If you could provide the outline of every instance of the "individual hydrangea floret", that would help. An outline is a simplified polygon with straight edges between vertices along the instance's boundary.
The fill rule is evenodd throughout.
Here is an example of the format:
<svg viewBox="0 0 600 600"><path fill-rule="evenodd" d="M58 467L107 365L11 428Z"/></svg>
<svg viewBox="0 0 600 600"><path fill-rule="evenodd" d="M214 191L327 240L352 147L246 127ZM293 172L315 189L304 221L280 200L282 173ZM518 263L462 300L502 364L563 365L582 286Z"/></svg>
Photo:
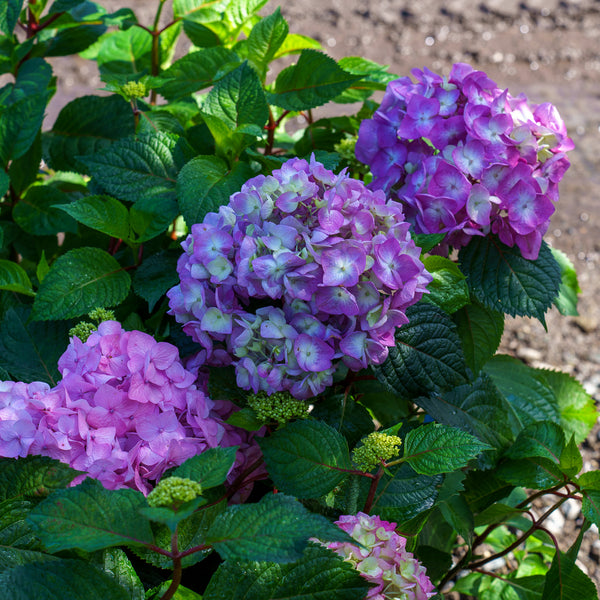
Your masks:
<svg viewBox="0 0 600 600"><path fill-rule="evenodd" d="M391 598L399 600L426 600L436 594L434 587L426 573L425 569L413 555L406 550L406 539L395 532L396 523L384 521L375 515L371 516L361 512L354 515L344 515L335 523L362 546L348 542L329 542L324 545L333 550L356 568L365 579L374 584L366 597L370 600L387 600Z"/></svg>
<svg viewBox="0 0 600 600"><path fill-rule="evenodd" d="M202 488L200 483L187 478L183 478L175 476L163 478L154 489L148 494L147 499L148 504L153 507L165 506L176 507L195 499L197 497L202 495Z"/></svg>
<svg viewBox="0 0 600 600"><path fill-rule="evenodd" d="M340 363L355 371L384 361L393 343L396 328L407 322L405 309L419 300L431 279L420 260L420 250L412 240L399 203L387 201L383 191L372 191L345 173L336 175L314 160L290 159L270 175L251 178L217 213L208 213L202 223L193 225L183 245L184 252L178 263L180 283L169 291L170 310L187 334L203 347L197 358L198 364L235 367L237 385L242 389L268 392L288 391L296 398L304 399L317 395L332 383L335 370Z"/></svg>
<svg viewBox="0 0 600 600"><path fill-rule="evenodd" d="M446 233L445 245L460 248L476 235L496 234L505 245L518 247L525 258L536 259L558 196L558 184L570 164L565 154L574 145L557 110L552 104L530 105L524 95L514 97L500 88L484 73L461 63L454 65L447 79L426 69L413 71L416 82L406 76L389 83L380 107L371 118L361 123L356 151L357 158L370 167L374 178L371 187L383 190L402 203L417 233L431 234Z"/></svg>
<svg viewBox="0 0 600 600"><path fill-rule="evenodd" d="M402 443L401 437L380 432L373 432L364 439L361 445L354 449L352 453L352 459L356 466L362 471L367 472L381 466L382 462L387 462L399 455L399 449Z"/></svg>
<svg viewBox="0 0 600 600"><path fill-rule="evenodd" d="M278 392L268 395L264 392L250 395L247 401L250 408L255 412L258 419L265 423L273 423L271 422L284 423L296 419L303 419L308 417L309 406L307 402L296 399L288 392Z"/></svg>
<svg viewBox="0 0 600 600"><path fill-rule="evenodd" d="M227 480L232 481L244 468L247 461L257 457L260 452L251 435L225 423L234 409L232 403L211 400L206 393L206 382L198 382L198 372L184 367L175 346L159 341L140 331L125 331L117 321L103 321L85 342L74 336L57 364L63 379L53 388L38 382L32 384L0 382L0 456L17 457L35 454L57 459L98 480L108 489L131 487L147 493L166 470L209 448L239 446L236 463Z"/></svg>

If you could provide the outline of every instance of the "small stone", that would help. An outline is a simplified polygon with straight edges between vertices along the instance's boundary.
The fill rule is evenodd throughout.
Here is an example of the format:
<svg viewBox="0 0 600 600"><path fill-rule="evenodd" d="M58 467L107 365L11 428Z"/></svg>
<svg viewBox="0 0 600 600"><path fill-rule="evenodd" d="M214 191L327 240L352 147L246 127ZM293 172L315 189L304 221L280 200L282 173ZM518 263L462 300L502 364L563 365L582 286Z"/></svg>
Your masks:
<svg viewBox="0 0 600 600"><path fill-rule="evenodd" d="M527 362L534 362L542 360L542 353L534 348L526 347L519 347L516 351L517 356L523 360Z"/></svg>
<svg viewBox="0 0 600 600"><path fill-rule="evenodd" d="M581 315L573 318L573 322L585 333L592 333L598 329L598 320L592 317L591 317Z"/></svg>
<svg viewBox="0 0 600 600"><path fill-rule="evenodd" d="M564 516L567 520L574 521L578 517L581 512L581 504L576 499L570 498L561 506L561 510Z"/></svg>
<svg viewBox="0 0 600 600"><path fill-rule="evenodd" d="M554 535L558 535L562 533L565 523L565 519L561 512L555 510L544 522L545 527Z"/></svg>
<svg viewBox="0 0 600 600"><path fill-rule="evenodd" d="M592 544L589 551L589 555L594 561L599 562L600 560L600 540L595 540Z"/></svg>

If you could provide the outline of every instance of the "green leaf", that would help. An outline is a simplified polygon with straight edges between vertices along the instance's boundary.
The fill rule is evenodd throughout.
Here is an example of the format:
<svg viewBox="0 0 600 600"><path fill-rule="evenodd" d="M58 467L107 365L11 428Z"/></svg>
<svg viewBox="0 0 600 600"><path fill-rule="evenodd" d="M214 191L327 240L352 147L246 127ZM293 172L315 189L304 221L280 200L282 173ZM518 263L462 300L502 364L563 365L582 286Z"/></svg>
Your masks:
<svg viewBox="0 0 600 600"><path fill-rule="evenodd" d="M487 308L477 303L472 303L465 306L453 315L453 319L457 327L457 331L461 341L467 365L476 376L487 361L494 356L499 346L504 330L504 314L500 312Z"/></svg>
<svg viewBox="0 0 600 600"><path fill-rule="evenodd" d="M470 547L472 544L474 529L474 518L470 508L462 495L455 495L439 505L439 508L445 520L466 542Z"/></svg>
<svg viewBox="0 0 600 600"><path fill-rule="evenodd" d="M68 343L68 333L71 326L68 322L34 322L30 319L31 311L31 306L20 305L7 310L0 323L0 365L5 369L15 378L21 381L42 381L54 386L59 381L60 377L57 367L58 360L63 353Z"/></svg>
<svg viewBox="0 0 600 600"><path fill-rule="evenodd" d="M310 49L306 49L301 51L297 64L287 67L278 75L274 87L274 92L268 94L268 102L287 110L298 111L307 110L325 104L337 96L346 89L354 82L361 78L357 75L353 75L343 70L332 58L318 51Z"/></svg>
<svg viewBox="0 0 600 600"><path fill-rule="evenodd" d="M0 171L0 198L1 198L8 192L11 182L11 180L8 174L4 171Z"/></svg>
<svg viewBox="0 0 600 600"><path fill-rule="evenodd" d="M507 458L517 459L535 457L543 457L557 464L560 464L560 458L565 447L566 442L564 433L559 424L553 422L545 421L531 424L521 431L518 435L514 443L509 449L506 454Z"/></svg>
<svg viewBox="0 0 600 600"><path fill-rule="evenodd" d="M323 48L320 42L310 37L301 34L289 33L278 50L275 54L274 59L291 54L297 54L306 49L322 50Z"/></svg>
<svg viewBox="0 0 600 600"><path fill-rule="evenodd" d="M372 371L370 369L359 372L357 379L354 383L354 387L355 397L359 399L361 404L367 407L379 423L384 427L389 427L401 422L411 414L412 407L412 403L404 399L398 397L396 393L390 390L388 386L374 378Z"/></svg>
<svg viewBox="0 0 600 600"><path fill-rule="evenodd" d="M516 246L511 248L503 244L494 235L484 237L474 237L468 245L460 250L459 257L461 269L467 276L469 286L477 300L489 308L514 316L518 315L536 317L545 325L544 314L553 303L558 293L561 279L559 266L546 243L542 242L538 258L534 260L525 260Z"/></svg>
<svg viewBox="0 0 600 600"><path fill-rule="evenodd" d="M173 9L174 17L201 23L217 21L221 19L221 13L230 2L227 0L174 0L173 5Z"/></svg>
<svg viewBox="0 0 600 600"><path fill-rule="evenodd" d="M343 57L338 63L338 65L346 71L355 75L359 75L361 79L339 95L335 100L336 103L341 103L364 102L372 95L375 90L384 91L388 83L398 77L386 71L388 67L358 56Z"/></svg>
<svg viewBox="0 0 600 600"><path fill-rule="evenodd" d="M450 389L466 381L465 363L456 329L449 316L437 306L426 303L420 303L409 308L406 312L409 322L396 331L396 346L390 348L388 359L381 365L374 367L376 377L403 398L410 399L420 396L428 392Z"/></svg>
<svg viewBox="0 0 600 600"><path fill-rule="evenodd" d="M274 432L271 436L257 440L263 453L268 472L276 487L284 492L303 498L318 498L328 493L348 476L347 470L352 469L347 442L343 436L324 422L311 420L300 420L289 424Z"/></svg>
<svg viewBox="0 0 600 600"><path fill-rule="evenodd" d="M176 202L174 197L163 197L159 194L155 196L150 195L142 198L133 205L130 209L130 220L131 228L136 235L134 243L139 244L150 240L166 231L176 218L179 213Z"/></svg>
<svg viewBox="0 0 600 600"><path fill-rule="evenodd" d="M451 472L465 467L471 459L475 458L483 451L492 448L487 444L480 442L477 438L462 430L440 424L431 424L413 429L406 436L404 442L404 460L418 473L426 475L434 475Z"/></svg>
<svg viewBox="0 0 600 600"><path fill-rule="evenodd" d="M175 198L175 185L177 174L177 169L174 163L173 152L176 143L174 139L167 134L158 131L154 135L142 135L135 139L129 138L115 141L109 148L101 152L82 158L90 174L110 194L118 198L133 202L149 197L165 199Z"/></svg>
<svg viewBox="0 0 600 600"><path fill-rule="evenodd" d="M269 1L267 0L236 0L236 1L228 3L224 14L225 19L234 27L238 28L243 25L252 17L257 14L260 9Z"/></svg>
<svg viewBox="0 0 600 600"><path fill-rule="evenodd" d="M195 46L202 49L218 46L222 43L220 36L212 29L199 23L185 19L183 22L183 28L186 35L192 43Z"/></svg>
<svg viewBox="0 0 600 600"><path fill-rule="evenodd" d="M69 199L67 195L54 187L43 185L35 185L29 189L26 195L14 207L12 213L13 219L23 230L32 235L55 235L61 232L77 233L77 223L70 217L65 215L56 205L68 203Z"/></svg>
<svg viewBox="0 0 600 600"><path fill-rule="evenodd" d="M275 12L259 21L253 28L250 33L247 40L247 57L251 63L257 67L263 81L267 72L269 63L272 61L288 35L289 29L288 24L281 14L279 6Z"/></svg>
<svg viewBox="0 0 600 600"><path fill-rule="evenodd" d="M153 542L153 537L148 520L139 513L140 509L147 506L146 500L141 492L129 489L107 490L96 480L88 478L76 487L57 491L39 504L28 514L28 519L36 528L38 534L48 551L53 552L75 548L90 552L112 546L127 544L149 544Z"/></svg>
<svg viewBox="0 0 600 600"><path fill-rule="evenodd" d="M175 508L163 506L143 507L138 510L141 514L153 522L160 523L167 526L172 533L175 533L180 522L189 517L202 505L207 503L207 499L200 497L195 498Z"/></svg>
<svg viewBox="0 0 600 600"><path fill-rule="evenodd" d="M188 96L193 93L209 87L222 77L226 71L227 67L233 67L240 63L240 59L236 53L227 48L218 46L211 48L206 48L184 56L171 65L168 69L161 73L161 77L168 80L156 90L169 101L174 101Z"/></svg>
<svg viewBox="0 0 600 600"><path fill-rule="evenodd" d="M552 247L550 249L561 270L561 282L558 294L554 301L554 303L562 315L569 316L576 316L579 314L577 310L578 295L582 292L579 285L576 271L574 266L566 254L559 250Z"/></svg>
<svg viewBox="0 0 600 600"><path fill-rule="evenodd" d="M541 373L529 367L517 359L506 355L497 355L485 364L484 370L492 379L499 390L512 406L515 412L524 426L541 421L550 421L559 422L559 409L557 400L553 391L546 381Z"/></svg>
<svg viewBox="0 0 600 600"><path fill-rule="evenodd" d="M232 559L237 561L250 560L283 563L299 560L311 537L329 541L352 541L349 535L320 515L310 513L302 504L292 497L280 493L266 495L257 504L232 505L224 512L217 517L207 533L205 543L211 544L224 560Z"/></svg>
<svg viewBox="0 0 600 600"><path fill-rule="evenodd" d="M123 550L119 548L108 548L103 551L103 568L106 573L114 578L115 582L127 591L128 597L132 600L144 600L145 596L144 587L134 568L129 559Z"/></svg>
<svg viewBox="0 0 600 600"><path fill-rule="evenodd" d="M39 282L41 283L48 272L50 268L45 255L45 251L42 250L41 256L36 268L36 276Z"/></svg>
<svg viewBox="0 0 600 600"><path fill-rule="evenodd" d="M555 486L565 482L565 477L556 463L549 459L537 456L521 459L511 459L501 464L497 469L497 475L502 479L516 486L521 486L536 489L543 489Z"/></svg>
<svg viewBox="0 0 600 600"><path fill-rule="evenodd" d="M8 36L11 36L18 20L23 0L8 0L0 5L0 31L1 31Z"/></svg>
<svg viewBox="0 0 600 600"><path fill-rule="evenodd" d="M247 407L245 407L233 413L227 418L226 423L233 426L249 431L257 431L263 427L264 425L263 421L259 420L253 410Z"/></svg>
<svg viewBox="0 0 600 600"><path fill-rule="evenodd" d="M198 455L187 460L173 471L171 475L193 480L201 484L203 490L218 486L225 482L227 475L234 463L238 446L226 447L210 448Z"/></svg>
<svg viewBox="0 0 600 600"><path fill-rule="evenodd" d="M423 258L423 263L426 269L433 277L433 281L429 284L427 288L430 293L424 297L428 301L432 302L449 314L453 313L466 305L470 302L468 287L466 283L466 279L455 263L448 259L437 255L429 255Z"/></svg>
<svg viewBox="0 0 600 600"><path fill-rule="evenodd" d="M41 284L33 306L33 316L34 320L65 319L84 315L98 306L107 307L116 306L127 297L131 281L129 275L110 254L98 248L85 247L72 250L61 256L55 261Z"/></svg>
<svg viewBox="0 0 600 600"><path fill-rule="evenodd" d="M106 25L102 24L81 24L56 31L52 35L48 40L43 56L52 57L73 55L82 52L100 39L103 34L107 31Z"/></svg>
<svg viewBox="0 0 600 600"><path fill-rule="evenodd" d="M123 83L142 74L150 74L152 62L151 56L152 48L152 35L147 31L138 27L132 27L124 31L117 31L103 38L97 56L97 62L102 81L109 82L114 80Z"/></svg>
<svg viewBox="0 0 600 600"><path fill-rule="evenodd" d="M182 585L179 585L172 596L172 600L202 600L202 596L186 587ZM146 600L160 600L168 590L173 580L168 580L159 586L148 591L145 596Z"/></svg>
<svg viewBox="0 0 600 600"><path fill-rule="evenodd" d="M116 238L127 240L130 236L129 213L127 209L121 202L110 196L104 195L93 195L81 198L69 204L65 204L56 207L66 212L77 221L91 228Z"/></svg>
<svg viewBox="0 0 600 600"><path fill-rule="evenodd" d="M586 519L600 527L600 472L596 471L591 471L582 474L578 479L578 483L580 487L583 498L582 503L582 512Z"/></svg>
<svg viewBox="0 0 600 600"><path fill-rule="evenodd" d="M372 508L372 512L379 515L383 519L399 523L401 532L401 525L426 511L433 506L438 496L438 491L443 479L442 475L431 476L418 474L407 464L403 464L396 468L391 468L382 478L377 488Z"/></svg>
<svg viewBox="0 0 600 600"><path fill-rule="evenodd" d="M363 600L369 588L369 584L349 562L341 560L332 550L310 544L306 549L300 559L291 564L281 564L262 562L226 562L220 566L212 578L203 596L203 600L359 600Z"/></svg>
<svg viewBox="0 0 600 600"><path fill-rule="evenodd" d="M78 560L61 559L56 561L32 563L16 567L5 572L0 578L0 589L4 590L3 600L55 600L59 598L63 600L79 600L83 597L87 600L127 600L131 598L126 589L122 587L110 576L86 562Z"/></svg>
<svg viewBox="0 0 600 600"><path fill-rule="evenodd" d="M11 291L30 296L36 296L30 280L25 270L17 263L8 260L0 259L0 289L3 290Z"/></svg>
<svg viewBox="0 0 600 600"><path fill-rule="evenodd" d="M542 594L542 598L551 598L554 600L597 600L598 594L596 587L587 575L584 574L574 561L570 560L565 553L558 551L553 559L551 568L546 575L545 585Z"/></svg>
<svg viewBox="0 0 600 600"><path fill-rule="evenodd" d="M153 311L157 303L166 293L170 289L179 283L179 278L176 269L177 261L181 253L177 250L165 250L152 255L145 259L139 267L137 268L133 278L133 288L136 294L148 302L148 310Z"/></svg>
<svg viewBox="0 0 600 600"><path fill-rule="evenodd" d="M563 473L564 473L569 477L574 477L583 469L583 458L573 434L561 453L559 465Z"/></svg>
<svg viewBox="0 0 600 600"><path fill-rule="evenodd" d="M581 444L588 436L597 420L597 413L595 404L593 399L576 379L563 372L541 369L536 372L541 375L544 381L553 391L557 401L560 415L560 422L567 436L575 435L576 444Z"/></svg>
<svg viewBox="0 0 600 600"><path fill-rule="evenodd" d="M42 136L39 132L32 145L23 156L11 162L8 173L10 177L10 184L17 195L21 197L28 187L35 182L40 172L40 166L42 159Z"/></svg>
<svg viewBox="0 0 600 600"><path fill-rule="evenodd" d="M177 178L177 195L181 213L189 227L196 223L201 223L208 212L217 212L220 206L228 203L231 195L240 190L242 186L254 173L246 162L236 162L231 170L224 161L215 156L200 156L193 159L182 168Z"/></svg>
<svg viewBox="0 0 600 600"><path fill-rule="evenodd" d="M26 498L42 498L47 496L53 491L67 487L70 483L79 473L63 463L47 457L34 455L23 458L15 459L4 458L0 459L0 502L11 499Z"/></svg>
<svg viewBox="0 0 600 600"><path fill-rule="evenodd" d="M104 96L82 96L72 101L61 110L51 130L43 135L44 157L50 167L56 170L86 172L84 164L77 157L93 156L107 149L115 140L133 135L135 131L135 124L130 105L118 95Z"/></svg>

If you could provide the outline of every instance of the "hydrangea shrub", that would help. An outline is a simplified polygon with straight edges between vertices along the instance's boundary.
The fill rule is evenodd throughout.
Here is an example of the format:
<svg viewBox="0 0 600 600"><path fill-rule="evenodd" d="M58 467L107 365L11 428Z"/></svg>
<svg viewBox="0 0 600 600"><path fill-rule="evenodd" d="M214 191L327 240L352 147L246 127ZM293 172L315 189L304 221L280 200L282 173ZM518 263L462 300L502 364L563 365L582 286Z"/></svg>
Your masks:
<svg viewBox="0 0 600 600"><path fill-rule="evenodd" d="M0 216L0 589L7 600L202 598L206 600L443 598L456 593L478 598L527 598L596 599L596 587L575 562L583 534L592 523L600 527L598 472L585 470L579 448L597 419L594 403L578 382L564 373L531 368L513 357L497 354L506 314L543 319L550 306L576 315L577 277L570 260L542 239L555 208L571 142L555 106L531 103L502 89L483 72L459 63L442 76L423 68L404 78L360 56L334 61L315 40L292 33L280 9L267 13L265 0L160 0L153 24L141 23L128 7L110 13L94 2L6 0L0 11ZM49 58L77 53L96 62L107 94L79 97L65 105L49 131L44 124L45 109L57 86ZM567 499L582 504L582 533L571 548L548 532L546 521ZM362 103L355 115L319 118L319 106L353 102ZM175 59L178 38L186 37L192 51ZM532 509L541 498L548 507L543 513ZM375 89L384 93L380 105L371 98Z"/></svg>

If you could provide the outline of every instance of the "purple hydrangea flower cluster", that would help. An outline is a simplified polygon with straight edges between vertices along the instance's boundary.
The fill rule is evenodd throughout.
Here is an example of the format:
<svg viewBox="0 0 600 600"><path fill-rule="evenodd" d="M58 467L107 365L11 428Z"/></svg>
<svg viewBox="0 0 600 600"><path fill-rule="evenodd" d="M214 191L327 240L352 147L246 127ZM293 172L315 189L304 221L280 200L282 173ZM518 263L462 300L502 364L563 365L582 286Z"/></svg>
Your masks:
<svg viewBox="0 0 600 600"><path fill-rule="evenodd" d="M217 366L234 365L239 388L268 392L289 391L294 397L304 399L318 394L331 384L333 374L340 361L354 371L384 361L393 342L395 329L408 321L404 310L419 300L431 279L420 260L420 250L412 240L399 203L387 201L383 191L372 191L343 172L336 175L314 160L290 159L270 175L251 178L217 213L208 213L202 223L193 225L183 245L184 252L177 265L181 283L168 292L171 310L187 334L202 346L196 363Z"/></svg>
<svg viewBox="0 0 600 600"><path fill-rule="evenodd" d="M260 450L247 433L223 423L234 409L230 402L213 402L196 383L197 373L183 367L176 347L139 331L124 331L117 321L104 321L85 343L75 336L58 362L62 380L53 389L45 383L0 382L0 457L23 457L27 455L41 455L60 460L98 480L108 489L131 487L146 493L151 489L151 481L158 480L164 471L209 448L239 445L238 460L229 478L230 482Z"/></svg>
<svg viewBox="0 0 600 600"><path fill-rule="evenodd" d="M352 564L364 578L375 585L368 593L367 598L373 600L385 600L391 598L406 600L426 600L436 594L434 587L426 573L425 569L412 554L406 550L406 539L395 532L396 524L381 520L377 515L371 516L361 512L356 515L342 515L336 524L364 547L347 542L330 542L325 545Z"/></svg>
<svg viewBox="0 0 600 600"><path fill-rule="evenodd" d="M456 248L464 246L475 235L497 234L502 242L511 247L516 244L525 258L536 259L558 196L558 184L569 165L565 152L574 147L562 120L553 104L529 105L523 94L515 97L500 89L485 73L460 63L454 65L447 79L427 70L413 70L416 83L406 76L389 83L381 105L372 118L361 122L356 150L357 159L371 167L374 188L390 193L404 205L407 219L415 225L416 232L429 234L446 233L445 243Z"/></svg>

